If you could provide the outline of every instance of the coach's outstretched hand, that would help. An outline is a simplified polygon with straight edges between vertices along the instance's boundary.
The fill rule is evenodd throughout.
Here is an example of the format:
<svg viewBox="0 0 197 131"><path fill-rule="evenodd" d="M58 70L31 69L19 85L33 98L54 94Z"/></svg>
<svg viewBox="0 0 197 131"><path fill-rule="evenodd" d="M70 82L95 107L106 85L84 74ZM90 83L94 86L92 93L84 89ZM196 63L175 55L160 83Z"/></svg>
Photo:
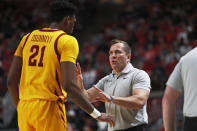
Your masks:
<svg viewBox="0 0 197 131"><path fill-rule="evenodd" d="M113 116L106 113L102 113L100 114L102 115L95 120L106 122L111 126L109 127L114 127L115 125L114 117Z"/></svg>
<svg viewBox="0 0 197 131"><path fill-rule="evenodd" d="M101 90L95 86L93 86L93 87L98 94L100 96L95 99L98 101L107 102L111 102L112 100L112 98L110 97L111 96Z"/></svg>

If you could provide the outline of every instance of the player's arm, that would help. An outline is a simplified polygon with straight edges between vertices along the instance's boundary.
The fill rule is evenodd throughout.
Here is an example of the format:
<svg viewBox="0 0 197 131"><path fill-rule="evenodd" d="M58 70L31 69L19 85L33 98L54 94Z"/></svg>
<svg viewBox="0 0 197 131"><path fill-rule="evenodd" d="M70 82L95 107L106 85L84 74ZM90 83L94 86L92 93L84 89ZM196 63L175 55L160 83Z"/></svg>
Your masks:
<svg viewBox="0 0 197 131"><path fill-rule="evenodd" d="M7 82L7 86L13 100L16 107L17 107L17 106L19 99L19 86L21 73L22 65L22 58L18 56L14 56L10 69L8 75Z"/></svg>
<svg viewBox="0 0 197 131"><path fill-rule="evenodd" d="M61 68L62 74L63 86L66 91L68 94L68 95L75 104L79 105L83 110L89 114L93 111L93 107L87 100L83 94L83 93L80 92L78 87L76 83L75 70L75 64L71 62L61 62Z"/></svg>
<svg viewBox="0 0 197 131"><path fill-rule="evenodd" d="M78 63L77 62L76 75L77 83L80 88L81 92L88 98L90 102L95 102L99 100L100 96L98 92L97 92L95 88L97 87L94 86L91 88L87 90L84 88L83 80L81 70L80 64Z"/></svg>
<svg viewBox="0 0 197 131"><path fill-rule="evenodd" d="M83 79L83 78L80 65L77 61L76 68L76 78L77 84L79 87L82 93L88 98L89 98L87 92L88 91L84 88Z"/></svg>
<svg viewBox="0 0 197 131"><path fill-rule="evenodd" d="M175 120L176 106L176 102L181 93L174 89L169 86L166 86L165 92L162 100L162 107L164 127L166 131L174 131L176 130L175 125Z"/></svg>
<svg viewBox="0 0 197 131"><path fill-rule="evenodd" d="M58 48L57 46L58 51L57 51L60 55L61 72L62 78L62 82L64 90L66 90L67 94L76 105L77 105L83 110L87 113L91 115L91 116L99 121L107 122L111 125L109 126L114 126L114 121L112 118L112 116L105 113L101 113L93 107L93 105L89 102L87 98L80 90L79 86L77 85L76 78L76 68L75 64L78 54L78 44L77 40L73 37L66 35L68 36L64 37L61 38L63 39L59 39ZM66 37L69 37L69 39L66 39Z"/></svg>
<svg viewBox="0 0 197 131"><path fill-rule="evenodd" d="M74 103L80 107L83 110L87 113L91 115L93 117L100 121L104 121L109 123L111 125L109 126L114 126L114 122L112 118L113 117L104 113L99 114L101 113L97 111L94 110L96 110L93 106L88 100L85 95L81 92L78 86L77 87L76 77L75 72L76 74L76 68L75 64L71 62L65 61L66 62L61 62L61 71L62 77L63 87L66 91L68 95Z"/></svg>

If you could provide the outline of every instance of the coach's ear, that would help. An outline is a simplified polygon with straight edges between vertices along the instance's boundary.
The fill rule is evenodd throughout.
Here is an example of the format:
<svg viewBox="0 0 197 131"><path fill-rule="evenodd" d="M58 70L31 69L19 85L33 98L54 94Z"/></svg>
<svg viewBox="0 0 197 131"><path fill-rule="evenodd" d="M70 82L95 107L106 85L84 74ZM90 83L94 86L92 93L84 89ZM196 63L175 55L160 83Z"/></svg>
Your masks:
<svg viewBox="0 0 197 131"><path fill-rule="evenodd" d="M131 58L131 54L129 54L128 56L127 54L127 59L128 57L127 62L130 62Z"/></svg>

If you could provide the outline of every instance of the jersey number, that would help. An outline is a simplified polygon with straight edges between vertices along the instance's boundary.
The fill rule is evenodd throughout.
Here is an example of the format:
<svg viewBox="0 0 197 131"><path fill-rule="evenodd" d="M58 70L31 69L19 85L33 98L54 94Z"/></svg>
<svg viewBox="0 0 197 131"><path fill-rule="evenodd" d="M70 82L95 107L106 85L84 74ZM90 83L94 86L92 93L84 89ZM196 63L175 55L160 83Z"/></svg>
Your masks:
<svg viewBox="0 0 197 131"><path fill-rule="evenodd" d="M34 53L29 57L29 66L36 66L37 64L37 59L34 58L38 55L40 48L38 45L33 45L30 50L30 51ZM43 67L43 59L45 48L47 46L43 46L41 49L41 54L38 65L39 67Z"/></svg>

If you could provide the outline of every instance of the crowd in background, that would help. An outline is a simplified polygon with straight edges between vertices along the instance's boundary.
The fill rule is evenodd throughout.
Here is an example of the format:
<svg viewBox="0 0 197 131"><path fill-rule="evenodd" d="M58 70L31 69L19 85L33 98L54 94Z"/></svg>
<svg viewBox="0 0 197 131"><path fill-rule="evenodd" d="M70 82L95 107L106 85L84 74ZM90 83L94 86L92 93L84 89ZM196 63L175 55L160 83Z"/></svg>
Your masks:
<svg viewBox="0 0 197 131"><path fill-rule="evenodd" d="M78 21L74 35L79 41L80 52L78 60L81 64L85 87L89 88L105 75L111 72L108 60L109 40L117 38L128 42L132 49L132 64L136 67L144 70L149 74L151 78L152 92L164 90L166 80L181 56L187 53L188 51L197 46L197 9L195 8L197 5L196 1L176 0L169 1L161 0L150 0L143 3L128 1L124 4L121 3L121 8L116 12L111 12L111 17L113 21L102 19L103 23L94 33L89 36L85 34L87 29L99 25L99 23L91 23L91 19L96 19L98 11L97 8L99 4L105 4L97 0L80 0L76 3L79 8ZM6 79L14 52L20 40L24 34L32 31L33 29L40 28L46 25L48 7L46 6L49 0L38 1L38 0L27 2L23 0L14 1L10 0L1 0L0 5L0 87L0 96L3 98L6 94L7 90L6 85ZM67 110L69 130L90 131L104 131L106 125L102 123L98 123L69 101L66 104ZM156 99L150 99L148 102L148 106L150 121L149 131L162 131L161 108L161 98ZM93 104L102 111L104 110L103 103L98 102ZM182 124L181 119L177 119L177 128L181 128ZM0 113L4 112L3 104L2 99L0 106ZM82 39L79 37L83 35L87 37ZM3 123L3 118L0 118L0 123ZM180 104L177 106L181 106L182 102L180 99ZM17 121L14 117L12 121ZM15 124L11 124L12 126L16 126ZM114 6L112 4L108 6ZM8 128L9 124L6 125Z"/></svg>

